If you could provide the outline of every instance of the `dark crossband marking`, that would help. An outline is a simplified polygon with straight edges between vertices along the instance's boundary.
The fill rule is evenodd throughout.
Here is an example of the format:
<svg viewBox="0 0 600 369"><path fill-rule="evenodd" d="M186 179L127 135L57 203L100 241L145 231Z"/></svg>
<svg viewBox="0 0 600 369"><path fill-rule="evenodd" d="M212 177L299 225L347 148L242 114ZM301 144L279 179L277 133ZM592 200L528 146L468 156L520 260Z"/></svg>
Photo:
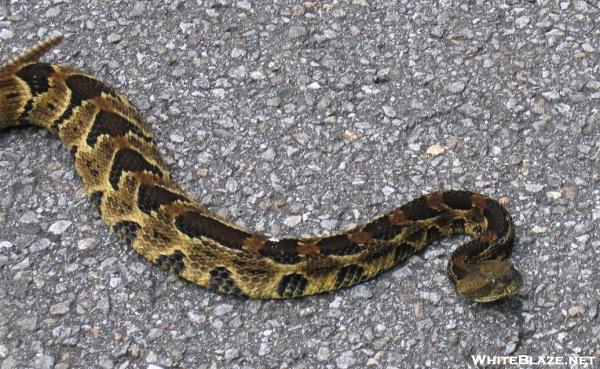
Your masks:
<svg viewBox="0 0 600 369"><path fill-rule="evenodd" d="M317 244L320 249L320 253L323 255L336 255L341 256L354 254L360 251L359 245L351 241L346 234L341 234L324 238L320 240Z"/></svg>
<svg viewBox="0 0 600 369"><path fill-rule="evenodd" d="M275 241L267 240L265 243L266 248L274 252L289 254L293 254L297 252L298 244L297 239L288 238L284 238L286 239L282 239Z"/></svg>
<svg viewBox="0 0 600 369"><path fill-rule="evenodd" d="M451 223L451 226L454 232L459 233L463 233L465 228L465 220L460 218L456 218L458 219L453 219Z"/></svg>
<svg viewBox="0 0 600 369"><path fill-rule="evenodd" d="M160 255L156 260L156 264L168 271L170 271L178 275L184 271L185 267L184 256L181 251L178 250L169 255Z"/></svg>
<svg viewBox="0 0 600 369"><path fill-rule="evenodd" d="M363 279L364 269L357 265L349 265L342 268L338 271L335 284L335 288L341 288L348 287L357 283L361 282Z"/></svg>
<svg viewBox="0 0 600 369"><path fill-rule="evenodd" d="M22 112L19 117L18 119L19 123L26 125L30 124L27 119L27 118L33 107L33 99L29 99L25 105Z"/></svg>
<svg viewBox="0 0 600 369"><path fill-rule="evenodd" d="M409 244L407 243L401 243L395 247L394 254L394 263L396 263L400 262L415 252L414 248Z"/></svg>
<svg viewBox="0 0 600 369"><path fill-rule="evenodd" d="M405 237L406 241L416 243L420 243L423 239L424 236L426 236L426 229L422 227L417 227L413 229L408 233L407 233Z"/></svg>
<svg viewBox="0 0 600 369"><path fill-rule="evenodd" d="M441 213L439 210L429 207L426 197L421 197L416 199L401 207L401 209L407 218L407 219L415 221L427 219L435 217Z"/></svg>
<svg viewBox="0 0 600 369"><path fill-rule="evenodd" d="M65 82L67 86L71 91L71 94L69 104L65 110L57 120L51 125L57 132L59 129L61 124L70 118L73 114L73 110L81 105L83 101L92 99L104 93L114 95L114 91L110 88L99 81L83 75L72 75L67 77Z"/></svg>
<svg viewBox="0 0 600 369"><path fill-rule="evenodd" d="M288 298L302 296L304 291L308 285L308 280L303 276L299 274L291 274L283 277L279 283L276 289L278 295L283 298Z"/></svg>
<svg viewBox="0 0 600 369"><path fill-rule="evenodd" d="M122 149L117 152L114 158L113 163L109 177L109 181L114 189L117 190L119 181L123 172L129 171L136 172L148 171L162 178L162 173L159 168L154 165L149 163L139 152L131 149Z"/></svg>
<svg viewBox="0 0 600 369"><path fill-rule="evenodd" d="M103 135L108 135L112 137L121 137L131 133L143 139L148 142L150 142L151 138L145 135L139 128L117 113L104 111L99 111L96 116L93 124L86 141L89 146L94 146L99 137Z"/></svg>
<svg viewBox="0 0 600 369"><path fill-rule="evenodd" d="M245 239L252 236L251 234L231 227L217 220L194 211L189 211L176 218L175 224L179 230L191 238L199 238L203 236L209 239L213 239L224 246L234 249L241 249Z"/></svg>
<svg viewBox="0 0 600 369"><path fill-rule="evenodd" d="M84 100L88 100L101 95L103 92L114 96L114 90L101 82L88 76L78 74L69 76L66 80L67 85L72 92L71 103L77 103L77 105Z"/></svg>
<svg viewBox="0 0 600 369"><path fill-rule="evenodd" d="M437 227L432 225L430 228L428 228L426 233L427 237L427 243L440 239L442 235L440 231Z"/></svg>
<svg viewBox="0 0 600 369"><path fill-rule="evenodd" d="M186 197L170 191L158 186L144 184L140 184L138 192L138 205L141 211L147 214L151 214L152 211L158 211L162 205L170 204L176 201L187 201Z"/></svg>
<svg viewBox="0 0 600 369"><path fill-rule="evenodd" d="M137 236L137 232L140 226L136 222L130 221L122 221L117 223L113 226L113 230L119 237L123 241L128 245L131 245Z"/></svg>
<svg viewBox="0 0 600 369"><path fill-rule="evenodd" d="M434 223L438 228L442 230L446 229L447 231L443 234L447 234L449 230L452 233L464 233L465 225L466 221L462 216L451 210L450 212L442 214L435 219Z"/></svg>
<svg viewBox="0 0 600 369"><path fill-rule="evenodd" d="M477 206L472 209L464 218L465 222L465 229L474 237L479 237L483 229L485 218L482 214L479 203Z"/></svg>
<svg viewBox="0 0 600 369"><path fill-rule="evenodd" d="M450 208L460 210L468 210L472 208L472 194L468 192L462 191L450 191L443 193L444 201Z"/></svg>
<svg viewBox="0 0 600 369"><path fill-rule="evenodd" d="M210 282L208 286L209 290L215 291L227 294L231 294L240 296L243 295L242 291L238 288L231 276L230 272L227 268L223 267L218 267L210 271Z"/></svg>
<svg viewBox="0 0 600 369"><path fill-rule="evenodd" d="M17 72L16 75L24 81L29 86L32 97L26 103L22 112L18 118L17 121L22 124L29 124L27 117L33 108L34 98L39 95L45 93L49 90L49 85L48 78L55 72L50 64L40 63L35 64L27 65Z"/></svg>
<svg viewBox="0 0 600 369"><path fill-rule="evenodd" d="M280 239L282 240L275 241L267 240L265 243L265 248L259 251L261 255L269 258L279 263L286 264L294 264L300 261L300 257L297 252L298 244L296 239Z"/></svg>
<svg viewBox="0 0 600 369"><path fill-rule="evenodd" d="M33 96L37 96L46 92L49 90L49 84L48 80L50 76L54 73L54 70L50 64L42 63L38 63L34 64L31 64L24 67L16 73L17 76L27 83L30 89Z"/></svg>
<svg viewBox="0 0 600 369"><path fill-rule="evenodd" d="M509 226L506 220L506 215L497 202L489 200L486 201L486 206L483 210L483 214L487 221L488 225L487 230L492 232L496 234L498 238L502 238L508 232Z"/></svg>
<svg viewBox="0 0 600 369"><path fill-rule="evenodd" d="M434 222L435 225L442 228L448 227L451 223L456 217L456 215L451 212L446 212L448 213L443 213L437 217L436 218Z"/></svg>
<svg viewBox="0 0 600 369"><path fill-rule="evenodd" d="M369 232L374 239L383 240L390 240L399 235L403 228L407 226L400 224L391 224L390 220L388 216L384 216L377 219L369 223L363 227L363 231Z"/></svg>

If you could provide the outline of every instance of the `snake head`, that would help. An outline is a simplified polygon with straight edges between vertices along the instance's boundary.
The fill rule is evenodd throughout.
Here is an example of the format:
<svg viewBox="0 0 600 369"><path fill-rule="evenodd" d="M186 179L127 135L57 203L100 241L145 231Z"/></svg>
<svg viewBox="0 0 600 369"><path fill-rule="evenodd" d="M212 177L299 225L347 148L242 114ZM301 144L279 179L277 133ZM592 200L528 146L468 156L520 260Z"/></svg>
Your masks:
<svg viewBox="0 0 600 369"><path fill-rule="evenodd" d="M461 278L456 283L457 292L464 297L479 302L491 302L505 297L515 293L520 289L523 283L521 275L514 267L511 262L504 260L482 260L470 265L469 271Z"/></svg>

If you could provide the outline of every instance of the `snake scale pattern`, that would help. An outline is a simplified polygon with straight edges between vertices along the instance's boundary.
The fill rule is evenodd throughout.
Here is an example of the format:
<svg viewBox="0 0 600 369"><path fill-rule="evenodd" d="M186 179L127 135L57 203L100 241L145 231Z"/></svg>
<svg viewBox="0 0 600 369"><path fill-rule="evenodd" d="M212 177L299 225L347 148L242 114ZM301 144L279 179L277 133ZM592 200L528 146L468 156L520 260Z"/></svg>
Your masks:
<svg viewBox="0 0 600 369"><path fill-rule="evenodd" d="M138 111L126 97L89 74L63 66L38 62L40 57L61 41L62 37L56 36L42 41L0 68L0 129L24 125L44 127L59 138L74 156L75 167L91 200L105 223L136 251L150 261L177 274L188 281L218 292L256 298L278 299L298 297L344 288L372 278L425 248L435 238L462 233L472 236L472 240L458 247L451 255L447 271L459 294L468 299L483 302L496 300L516 292L522 285L521 275L506 258L510 251L514 235L513 223L507 211L496 201L483 195L465 191L436 192L417 198L385 215L345 232L324 237L274 239L250 231L217 216L190 197L175 183L159 152L151 130L143 121Z"/></svg>

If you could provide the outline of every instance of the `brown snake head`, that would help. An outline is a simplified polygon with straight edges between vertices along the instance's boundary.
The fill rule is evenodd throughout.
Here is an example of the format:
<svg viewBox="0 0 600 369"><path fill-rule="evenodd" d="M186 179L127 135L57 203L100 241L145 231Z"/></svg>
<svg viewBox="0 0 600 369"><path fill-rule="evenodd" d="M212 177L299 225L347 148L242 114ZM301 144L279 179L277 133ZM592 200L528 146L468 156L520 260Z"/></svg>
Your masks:
<svg viewBox="0 0 600 369"><path fill-rule="evenodd" d="M520 289L523 284L521 274L516 270L511 262L504 260L494 260L483 260L470 265L470 270L461 278L456 281L456 289L459 294L464 297L479 302L492 302L516 293Z"/></svg>

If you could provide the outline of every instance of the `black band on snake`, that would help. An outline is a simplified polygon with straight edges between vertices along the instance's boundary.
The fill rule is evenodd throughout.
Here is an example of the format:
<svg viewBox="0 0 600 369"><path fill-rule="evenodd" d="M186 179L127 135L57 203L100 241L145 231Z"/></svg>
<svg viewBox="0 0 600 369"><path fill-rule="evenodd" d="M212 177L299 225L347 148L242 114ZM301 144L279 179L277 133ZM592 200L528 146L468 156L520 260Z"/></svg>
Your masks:
<svg viewBox="0 0 600 369"><path fill-rule="evenodd" d="M64 66L37 62L38 58L61 41L61 37L52 37L38 44L0 68L0 129L21 125L33 125L45 128L58 137L74 155L76 169L90 198L99 211L101 217L123 240L151 262L170 270L189 281L218 292L267 299L291 298L340 289L372 278L422 250L434 239L461 233L469 234L474 239L454 250L448 263L447 273L461 296L480 302L493 301L514 293L523 285L520 275L506 258L514 237L514 227L510 216L498 202L484 195L463 191L436 192L418 198L368 223L345 232L325 237L272 239L245 229L215 215L186 194L173 180L153 139L153 133L143 121L138 111L126 97L92 76Z"/></svg>

